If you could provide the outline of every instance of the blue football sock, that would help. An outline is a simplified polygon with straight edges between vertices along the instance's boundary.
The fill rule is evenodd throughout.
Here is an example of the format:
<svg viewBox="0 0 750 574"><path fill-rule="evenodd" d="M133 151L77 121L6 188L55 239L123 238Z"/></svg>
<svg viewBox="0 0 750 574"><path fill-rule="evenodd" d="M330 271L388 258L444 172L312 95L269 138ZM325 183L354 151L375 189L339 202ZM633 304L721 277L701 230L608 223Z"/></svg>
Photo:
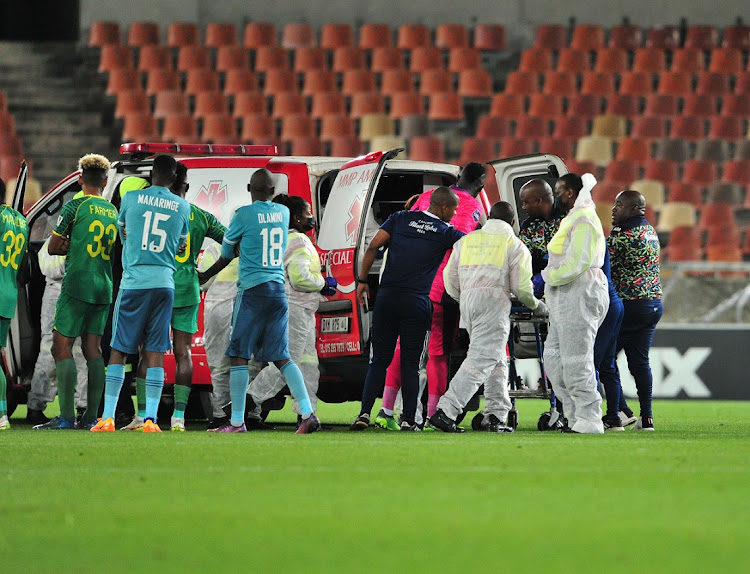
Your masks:
<svg viewBox="0 0 750 574"><path fill-rule="evenodd" d="M164 382L164 369L159 367L153 367L147 369L145 382L146 386L146 419L150 419L155 422L156 420Z"/></svg>
<svg viewBox="0 0 750 574"><path fill-rule="evenodd" d="M313 411L307 390L304 381L302 373L296 364L290 360L280 370L294 399L299 403L302 417L307 418Z"/></svg>
<svg viewBox="0 0 750 574"><path fill-rule="evenodd" d="M241 365L239 366L231 366L230 371L230 379L229 383L231 403L231 416L230 420L233 425L240 426L244 423L244 419L246 402L246 394L249 381L249 374L247 365Z"/></svg>
<svg viewBox="0 0 750 574"><path fill-rule="evenodd" d="M104 405L102 417L105 421L108 418L114 418L119 395L125 379L125 365L121 364L109 364L106 369L105 382Z"/></svg>

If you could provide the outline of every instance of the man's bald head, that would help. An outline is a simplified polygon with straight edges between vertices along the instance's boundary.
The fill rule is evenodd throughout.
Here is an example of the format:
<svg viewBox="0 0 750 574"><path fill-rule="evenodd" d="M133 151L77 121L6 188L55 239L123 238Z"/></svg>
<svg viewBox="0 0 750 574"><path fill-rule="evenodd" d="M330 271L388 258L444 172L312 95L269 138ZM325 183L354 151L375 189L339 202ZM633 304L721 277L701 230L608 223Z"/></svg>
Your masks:
<svg viewBox="0 0 750 574"><path fill-rule="evenodd" d="M436 215L445 222L449 222L455 214L459 201L458 195L448 187L442 186L435 189L432 193L430 199L430 205L428 211Z"/></svg>
<svg viewBox="0 0 750 574"><path fill-rule="evenodd" d="M632 217L641 217L645 215L646 202L644 196L640 193L634 190L624 190L616 196L614 205L612 211L612 221L614 226L619 226Z"/></svg>
<svg viewBox="0 0 750 574"><path fill-rule="evenodd" d="M513 207L509 202L499 201L492 205L489 215L489 219L498 219L504 221L510 225L513 225L515 218L515 212Z"/></svg>
<svg viewBox="0 0 750 574"><path fill-rule="evenodd" d="M253 173L247 187L254 201L268 201L274 194L274 190L275 186L272 174L267 168L262 168Z"/></svg>
<svg viewBox="0 0 750 574"><path fill-rule="evenodd" d="M553 210L554 198L552 188L545 180L539 179L532 179L524 184L521 188L519 194L522 209L531 217L535 219L543 219L547 220L551 218Z"/></svg>

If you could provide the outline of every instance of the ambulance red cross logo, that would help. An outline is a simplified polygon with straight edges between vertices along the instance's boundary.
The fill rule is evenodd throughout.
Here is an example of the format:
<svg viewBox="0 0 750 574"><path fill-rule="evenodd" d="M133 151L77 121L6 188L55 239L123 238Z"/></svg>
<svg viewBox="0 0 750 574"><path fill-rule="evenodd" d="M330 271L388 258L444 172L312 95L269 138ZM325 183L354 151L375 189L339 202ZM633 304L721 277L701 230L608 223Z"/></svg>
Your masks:
<svg viewBox="0 0 750 574"><path fill-rule="evenodd" d="M206 185L202 185L194 200L195 205L200 207L211 213L215 216L220 219L223 212L222 208L227 202L227 185L220 180L212 180Z"/></svg>
<svg viewBox="0 0 750 574"><path fill-rule="evenodd" d="M347 236L346 237L347 241L353 240L355 234L359 225L361 213L362 203L360 197L356 197L350 207L348 211L349 218L345 228Z"/></svg>

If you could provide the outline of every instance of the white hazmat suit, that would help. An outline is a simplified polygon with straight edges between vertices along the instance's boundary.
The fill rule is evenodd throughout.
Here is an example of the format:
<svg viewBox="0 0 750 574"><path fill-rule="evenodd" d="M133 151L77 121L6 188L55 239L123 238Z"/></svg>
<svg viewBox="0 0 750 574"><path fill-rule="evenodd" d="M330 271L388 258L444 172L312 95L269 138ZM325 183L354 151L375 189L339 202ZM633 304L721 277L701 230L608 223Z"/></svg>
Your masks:
<svg viewBox="0 0 750 574"><path fill-rule="evenodd" d="M508 372L506 346L510 329L511 295L515 295L529 308L536 309L540 303L533 295L531 256L527 248L515 235L512 226L499 219L489 219L482 229L468 234L456 243L443 275L447 294L459 301L461 326L467 329L470 339L467 356L438 404L438 409L455 421L481 384L485 384L485 415L493 414L504 422L511 405L507 384Z"/></svg>
<svg viewBox="0 0 750 574"><path fill-rule="evenodd" d="M40 351L34 369L27 401L27 408L31 410L44 411L48 403L54 401L57 391L56 366L51 352L53 324L57 301L61 295L62 282L65 270L65 256L54 256L49 254L48 247L50 239L48 238L44 243L38 254L40 269L46 280L44 293L42 298L40 324L41 332ZM79 338L74 345L73 354L78 374L75 396L75 406L80 409L85 409L87 401L87 376L88 371L85 358L82 353Z"/></svg>
<svg viewBox="0 0 750 574"><path fill-rule="evenodd" d="M213 391L211 397L213 418L221 418L227 416L224 408L232 403L229 391L230 361L226 354L229 344L234 304L237 292L238 268L239 259L235 259L201 288L207 292L204 301L204 348L211 375ZM199 264L201 271L208 268L219 258L221 245L214 243L204 251ZM259 369L254 361L249 361L250 381Z"/></svg>
<svg viewBox="0 0 750 574"><path fill-rule="evenodd" d="M583 174L582 179L584 184L571 210L562 221L558 231L548 243L549 264L541 273L546 285L545 293L550 315L550 324L544 352L546 373L556 395L563 403L569 427L577 433L603 434L601 398L597 390L593 351L596 333L608 310L609 300L607 280L602 270L606 244L601 224L590 193L596 182L592 174Z"/></svg>
<svg viewBox="0 0 750 574"><path fill-rule="evenodd" d="M320 302L325 299L319 292L326 284L321 272L321 265L317 251L307 235L290 228L284 260L285 280L285 288L289 305L289 320L288 324L290 356L302 373L313 411L316 410L319 381L319 371L316 344L315 314ZM279 370L273 363L265 366L249 386L249 393L256 405L260 405L265 401L275 396L286 384ZM294 413L302 414L296 399L293 404Z"/></svg>

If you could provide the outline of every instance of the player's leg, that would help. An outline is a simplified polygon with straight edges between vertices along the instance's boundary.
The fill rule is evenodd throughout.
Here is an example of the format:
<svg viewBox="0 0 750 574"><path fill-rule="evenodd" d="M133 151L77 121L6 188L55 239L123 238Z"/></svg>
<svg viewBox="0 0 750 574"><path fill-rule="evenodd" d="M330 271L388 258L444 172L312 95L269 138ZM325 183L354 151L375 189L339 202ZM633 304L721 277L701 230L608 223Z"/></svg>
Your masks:
<svg viewBox="0 0 750 574"><path fill-rule="evenodd" d="M230 340L226 353L230 361L229 391L231 400L231 409L230 420L229 424L209 431L219 433L246 432L244 421L247 391L249 380L249 375L247 364L252 355L261 325L252 318L252 301L251 290L238 291L234 306Z"/></svg>
<svg viewBox="0 0 750 574"><path fill-rule="evenodd" d="M399 324L394 319L394 303L398 296L389 295L381 292L375 303L372 316L371 345L371 357L364 383L360 413L351 426L349 430L362 430L369 426L370 416L375 401L385 384L386 371L393 359L396 343L399 337Z"/></svg>
<svg viewBox="0 0 750 574"><path fill-rule="evenodd" d="M146 409L143 432L161 432L157 424L157 416L164 383L164 370L163 365L164 353L172 347L169 336L174 290L166 288L151 289L148 295L148 319L144 327L143 348L147 368L145 380L146 390Z"/></svg>
<svg viewBox="0 0 750 574"><path fill-rule="evenodd" d="M224 300L206 300L204 307L204 347L209 368L211 373L212 389L211 399L212 407L212 414L217 427L225 423L218 423L226 417L225 408L231 404L229 389L230 362L225 353L229 345L230 333L226 326L231 324L233 305L233 299Z"/></svg>
<svg viewBox="0 0 750 574"><path fill-rule="evenodd" d="M46 282L41 304L40 323L41 337L39 354L35 364L27 401L27 422L33 425L44 424L50 420L43 414L47 404L53 401L57 393L55 362L51 352L52 344L52 333L56 304L60 294L61 284Z"/></svg>
<svg viewBox="0 0 750 574"><path fill-rule="evenodd" d="M3 368L0 368L0 431L10 430L10 425L7 414L7 382ZM8 318L0 317L0 354L5 347L7 342L7 336L10 325L10 319Z"/></svg>
<svg viewBox="0 0 750 574"><path fill-rule="evenodd" d="M191 351L193 335L197 330L198 305L190 305L192 306L173 308L172 316L173 347L176 365L174 391L174 410L171 422L172 430L185 430L184 415L191 389L193 370L192 356Z"/></svg>
<svg viewBox="0 0 750 574"><path fill-rule="evenodd" d="M449 356L446 350L446 325L445 308L442 304L433 302L432 318L428 348L429 354L427 365L427 381L428 387L427 418L431 417L437 409L437 403L444 394L446 390L448 378L448 362Z"/></svg>
<svg viewBox="0 0 750 574"><path fill-rule="evenodd" d="M81 348L86 361L88 375L87 379L86 402L87 407L81 419L81 426L90 428L96 421L99 407L105 383L105 364L102 356L101 341L109 313L109 304L91 305L87 317L85 328L81 340Z"/></svg>
<svg viewBox="0 0 750 574"><path fill-rule="evenodd" d="M112 329L111 350L105 377L104 404L102 418L91 430L95 432L104 432L115 431L114 418L118 400L125 378L125 365L128 355L138 353L138 348L149 312L146 302L149 290L120 289L114 307L112 321Z"/></svg>
<svg viewBox="0 0 750 574"><path fill-rule="evenodd" d="M52 354L55 361L58 389L58 399L60 410L59 422L57 426L51 422L46 425L40 425L40 428L75 428L76 415L74 399L78 376L76 364L73 355L73 346L77 337L83 335L88 308L88 304L70 297L63 293L58 300L54 320L53 331Z"/></svg>
<svg viewBox="0 0 750 574"><path fill-rule="evenodd" d="M405 429L405 423L410 430L414 427L418 396L420 359L424 346L425 339L430 328L432 307L430 300L426 297L410 297L402 298L398 303L398 319L400 324L401 350L401 366L403 409L402 431Z"/></svg>

